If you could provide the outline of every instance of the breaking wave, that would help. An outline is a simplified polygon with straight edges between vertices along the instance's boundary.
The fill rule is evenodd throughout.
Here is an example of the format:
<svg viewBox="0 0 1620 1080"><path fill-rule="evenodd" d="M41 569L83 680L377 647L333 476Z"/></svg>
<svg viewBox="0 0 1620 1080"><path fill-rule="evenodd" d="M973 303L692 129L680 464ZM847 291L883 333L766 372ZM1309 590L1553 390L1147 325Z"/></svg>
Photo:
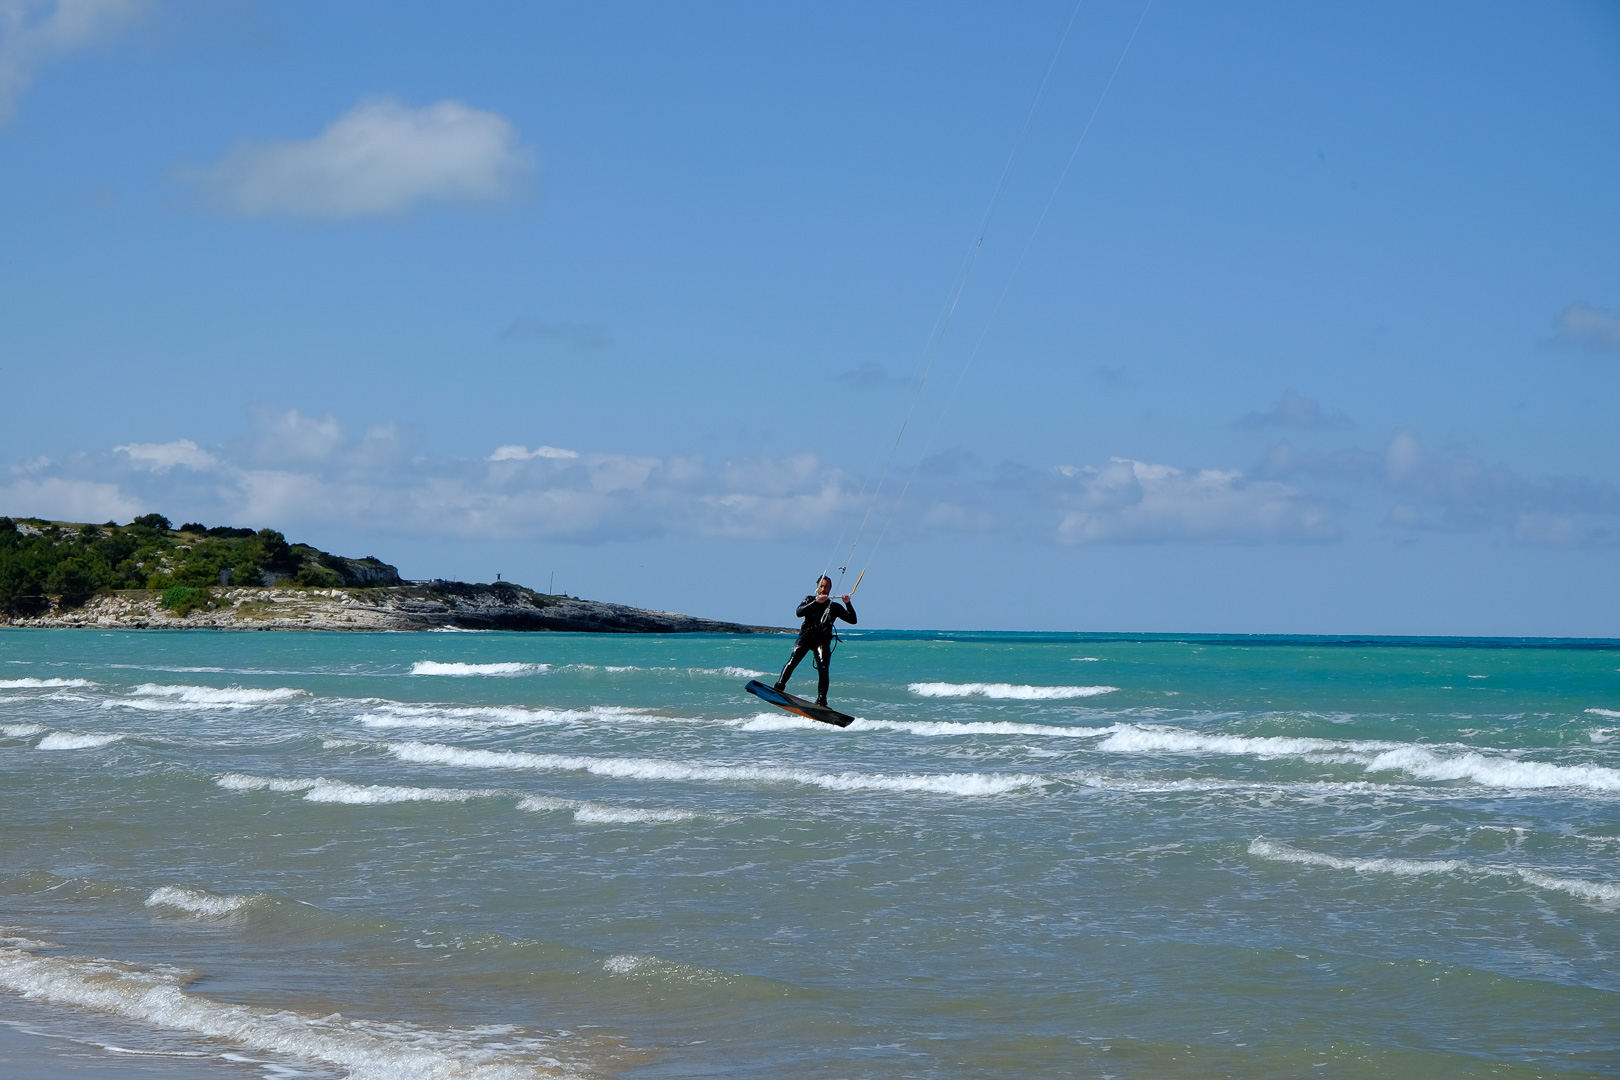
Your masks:
<svg viewBox="0 0 1620 1080"><path fill-rule="evenodd" d="M370 1021L333 1014L325 1017L253 1006L229 1004L186 992L183 987L195 976L168 968L144 968L112 960L70 956L39 956L25 948L5 947L0 948L0 986L39 1002L88 1009L195 1036L221 1040L232 1045L342 1067L353 1080L529 1080L540 1077L576 1075L555 1057L555 1046L508 1029L481 1028L476 1031L432 1030L402 1023Z"/></svg>
<svg viewBox="0 0 1620 1080"><path fill-rule="evenodd" d="M713 816L684 810L613 806L586 800L565 799L525 794L505 789L464 789L386 785L361 785L320 777L312 779L267 778L234 773L216 777L215 784L228 790L247 791L266 790L280 792L302 793L305 801L359 806L416 802L457 803L478 799L515 798L517 809L530 812L571 812L575 820L582 823L652 823L684 821Z"/></svg>
<svg viewBox="0 0 1620 1080"><path fill-rule="evenodd" d="M1420 780L1443 781L1467 780L1489 788L1510 789L1580 788L1597 792L1620 792L1620 769L1594 765L1573 765L1521 760L1507 752L1490 754L1463 747L1452 748L1376 741L1346 741L1299 737L1255 737L1197 733L1166 727L1122 725L1098 744L1099 751L1123 753L1182 752L1251 756L1261 759L1297 757L1330 763L1359 764L1369 773L1400 771Z"/></svg>
<svg viewBox="0 0 1620 1080"><path fill-rule="evenodd" d="M474 790L384 785L360 785L319 777L311 779L286 779L258 777L230 772L215 779L216 785L227 789L241 791L264 790L283 792L302 792L305 800L312 802L358 805L374 805L407 802L459 802L504 794L494 790Z"/></svg>
<svg viewBox="0 0 1620 1080"><path fill-rule="evenodd" d="M865 790L974 796L995 795L1044 786L1051 782L1048 778L1030 774L984 774L968 773L891 775L859 772L828 773L800 768L736 765L701 765L647 758L605 758L506 751L474 750L435 744L409 742L386 744L386 749L402 762L466 767L548 771L580 771L606 777L653 780L799 784L837 791Z"/></svg>
<svg viewBox="0 0 1620 1080"><path fill-rule="evenodd" d="M1593 707L1585 710L1587 714L1599 716L1612 719L1620 719L1620 711L1611 710L1602 708Z"/></svg>
<svg viewBox="0 0 1620 1080"><path fill-rule="evenodd" d="M165 886L154 890L145 900L145 906L172 908L192 915L206 917L221 917L231 915L256 904L262 904L268 900L266 896L220 895L177 886Z"/></svg>
<svg viewBox="0 0 1620 1080"><path fill-rule="evenodd" d="M616 954L607 958L601 967L609 976L646 978L695 984L722 984L734 981L737 976L707 968L673 962L654 956L627 954Z"/></svg>
<svg viewBox="0 0 1620 1080"><path fill-rule="evenodd" d="M125 736L121 734L80 734L68 732L54 732L48 734L37 743L35 748L39 750L74 750L98 748L122 740Z"/></svg>
<svg viewBox="0 0 1620 1080"><path fill-rule="evenodd" d="M128 697L111 699L103 702L103 708L123 707L152 711L215 709L235 710L283 704L296 698L307 696L307 691L295 688L256 689L236 686L225 688L185 685L144 684L134 688Z"/></svg>
<svg viewBox="0 0 1620 1080"><path fill-rule="evenodd" d="M594 706L583 709L550 709L542 707L504 706L424 706L390 703L359 715L356 719L364 726L378 728L456 728L474 730L501 727L613 721L644 721L669 719L631 708L616 706Z"/></svg>
<svg viewBox="0 0 1620 1080"><path fill-rule="evenodd" d="M1258 837L1248 846L1249 853L1269 860L1350 871L1363 874L1388 874L1400 876L1422 876L1440 874L1467 874L1518 879L1538 888L1565 893L1578 898L1620 904L1620 884L1588 881L1583 879L1558 876L1532 869L1494 867L1457 859L1435 860L1413 860L1394 858L1349 859L1290 847Z"/></svg>
<svg viewBox="0 0 1620 1080"><path fill-rule="evenodd" d="M548 664L524 663L514 662L475 664L455 662L416 661L409 674L416 675L464 676L513 676L547 671Z"/></svg>
<svg viewBox="0 0 1620 1080"><path fill-rule="evenodd" d="M44 725L32 724L13 724L11 725L0 725L0 735L10 738L24 738L43 733L48 730Z"/></svg>
<svg viewBox="0 0 1620 1080"><path fill-rule="evenodd" d="M94 686L89 680L74 678L70 679L54 678L43 679L30 677L20 679L6 680L0 680L0 688L13 689L54 688L80 688Z"/></svg>
<svg viewBox="0 0 1620 1080"><path fill-rule="evenodd" d="M968 683L920 682L909 684L909 690L919 696L935 698L956 697L981 697L998 700L1061 700L1089 697L1115 692L1120 688L1112 686L1041 686L1000 683Z"/></svg>

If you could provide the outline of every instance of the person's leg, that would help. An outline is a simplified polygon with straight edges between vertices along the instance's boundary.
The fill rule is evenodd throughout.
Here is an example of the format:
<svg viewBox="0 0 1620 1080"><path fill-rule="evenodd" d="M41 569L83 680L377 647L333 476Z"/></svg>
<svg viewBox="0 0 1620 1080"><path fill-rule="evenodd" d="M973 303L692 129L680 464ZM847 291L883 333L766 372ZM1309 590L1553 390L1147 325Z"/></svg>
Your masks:
<svg viewBox="0 0 1620 1080"><path fill-rule="evenodd" d="M783 692L794 670L810 649L809 645L797 642L788 662L783 669L774 687L776 691Z"/></svg>
<svg viewBox="0 0 1620 1080"><path fill-rule="evenodd" d="M826 707L830 680L830 669L831 647L823 644L815 649L815 663L818 675L818 689L817 704Z"/></svg>

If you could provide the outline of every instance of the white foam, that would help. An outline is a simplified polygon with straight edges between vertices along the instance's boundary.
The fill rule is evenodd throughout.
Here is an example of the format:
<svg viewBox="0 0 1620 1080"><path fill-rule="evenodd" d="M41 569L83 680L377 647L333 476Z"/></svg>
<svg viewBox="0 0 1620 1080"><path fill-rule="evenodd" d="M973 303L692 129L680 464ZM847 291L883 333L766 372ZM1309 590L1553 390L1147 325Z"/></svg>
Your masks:
<svg viewBox="0 0 1620 1080"><path fill-rule="evenodd" d="M357 805L372 805L408 802L460 802L503 794L499 791L435 788L382 785L356 785L340 781L319 778L304 794L304 799L311 802Z"/></svg>
<svg viewBox="0 0 1620 1080"><path fill-rule="evenodd" d="M109 700L103 703L103 707L125 707L151 711L168 711L176 709L244 709L282 704L307 694L305 690L294 688L258 689L235 686L224 688L184 685L144 684L133 689L129 697Z"/></svg>
<svg viewBox="0 0 1620 1080"><path fill-rule="evenodd" d="M609 976L652 978L690 983L709 984L718 984L732 981L736 976L706 968L673 962L654 956L627 954L617 954L607 958L603 964L603 969Z"/></svg>
<svg viewBox="0 0 1620 1080"><path fill-rule="evenodd" d="M1062 738L1088 738L1110 733L1115 727L1095 728L1004 722L954 722L873 720L858 717L845 730L853 732L893 731L929 737L1004 735ZM763 713L747 719L728 721L730 725L743 731L758 732L793 730L816 730L827 732L837 730L830 725L788 714L776 713Z"/></svg>
<svg viewBox="0 0 1620 1080"><path fill-rule="evenodd" d="M849 726L849 730L890 730L930 737L947 736L1006 735L1060 738L1089 738L1114 732L1117 726L1099 727L1074 727L1050 724L1027 724L1008 722L947 722L875 720L858 718Z"/></svg>
<svg viewBox="0 0 1620 1080"><path fill-rule="evenodd" d="M0 734L10 738L25 738L48 731L46 727L36 724L16 724L12 725L0 725Z"/></svg>
<svg viewBox="0 0 1620 1080"><path fill-rule="evenodd" d="M554 672L606 672L612 674L621 674L635 672L674 674L678 673L693 676L714 676L732 678L762 678L774 673L737 666L725 666L716 668L702 667L690 667L623 665L598 665L582 663L576 663L553 667Z"/></svg>
<svg viewBox="0 0 1620 1080"><path fill-rule="evenodd" d="M1112 686L1041 686L1000 683L968 683L920 682L909 684L909 690L919 696L936 698L949 697L982 697L999 700L1060 700L1082 698L1115 692L1120 688Z"/></svg>
<svg viewBox="0 0 1620 1080"><path fill-rule="evenodd" d="M36 749L49 751L56 750L74 750L98 748L122 740L125 736L121 734L81 734L66 732L54 732L47 735L36 744Z"/></svg>
<svg viewBox="0 0 1620 1080"><path fill-rule="evenodd" d="M511 676L542 672L548 668L546 664L512 662L477 664L453 662L418 661L413 664L410 675L464 676Z"/></svg>
<svg viewBox="0 0 1620 1080"><path fill-rule="evenodd" d="M547 1044L503 1030L437 1031L408 1025L350 1018L335 1013L324 1018L285 1010L230 1004L182 991L189 975L169 969L145 969L110 960L68 956L39 956L22 949L0 947L0 986L39 1002L88 1009L261 1052L275 1053L344 1068L352 1080L530 1080L565 1072Z"/></svg>
<svg viewBox="0 0 1620 1080"><path fill-rule="evenodd" d="M1620 884L1597 882L1551 875L1539 871L1522 869L1517 871L1518 876L1527 883L1546 889L1564 892L1579 898L1609 902L1620 902Z"/></svg>
<svg viewBox="0 0 1620 1080"><path fill-rule="evenodd" d="M1100 751L1124 753L1159 752L1200 752L1269 758L1310 755L1345 749L1355 745L1344 741L1297 737L1255 737L1197 733L1169 727L1122 724L1097 746ZM1380 749L1400 744L1362 744L1368 747Z"/></svg>
<svg viewBox="0 0 1620 1080"><path fill-rule="evenodd" d="M282 792L297 791L305 791L316 786L321 780L302 780L267 778L238 773L227 773L215 778L215 783L220 787L230 790L246 791L265 790Z"/></svg>
<svg viewBox="0 0 1620 1080"><path fill-rule="evenodd" d="M5 680L0 680L0 688L13 689L87 687L95 685L86 679L38 678L28 677L23 679Z"/></svg>
<svg viewBox="0 0 1620 1080"><path fill-rule="evenodd" d="M1099 743L1097 749L1108 752L1172 752L1228 754L1261 758L1300 757L1319 762L1362 765L1366 772L1401 771L1417 779L1439 781L1465 780L1499 789L1581 788L1599 792L1620 792L1620 769L1591 765L1570 765L1522 760L1506 752L1487 754L1471 749L1373 741L1344 741L1299 737L1255 737L1195 733L1169 727L1124 725Z"/></svg>
<svg viewBox="0 0 1620 1080"><path fill-rule="evenodd" d="M1257 837L1249 846L1250 854L1277 861L1354 871L1358 873L1384 873L1402 876L1416 876L1472 870L1471 865L1463 860L1447 860L1425 861L1386 858L1350 859L1296 849Z"/></svg>
<svg viewBox="0 0 1620 1080"><path fill-rule="evenodd" d="M176 886L164 886L153 891L145 900L145 906L174 908L196 916L221 917L236 913L264 899L260 896L222 895Z"/></svg>
<svg viewBox="0 0 1620 1080"><path fill-rule="evenodd" d="M692 820L701 816L693 812L670 809L653 809L603 806L599 804L588 803L578 807L574 813L574 820L581 823L613 824L618 823L665 823Z"/></svg>
<svg viewBox="0 0 1620 1080"><path fill-rule="evenodd" d="M972 773L888 775L852 772L824 773L806 769L767 766L703 765L644 758L604 758L505 751L473 750L443 745L408 742L387 744L386 749L401 761L462 767L550 771L581 771L606 777L670 781L696 781L797 784L838 791L866 790L975 796L992 795L1039 787L1050 782L1047 778L1028 774L978 774Z"/></svg>
<svg viewBox="0 0 1620 1080"><path fill-rule="evenodd" d="M386 804L404 802L457 802L503 794L492 790L473 790L382 785L359 785L323 777L308 779L267 778L229 772L216 778L216 784L229 790L246 791L262 790L299 793L309 802L357 805Z"/></svg>
<svg viewBox="0 0 1620 1080"><path fill-rule="evenodd" d="M1584 710L1588 714L1614 719L1620 719L1620 711L1606 709L1594 707Z"/></svg>
<svg viewBox="0 0 1620 1080"><path fill-rule="evenodd" d="M1418 778L1433 780L1470 780L1485 786L1506 789L1580 788L1603 792L1620 792L1620 770L1602 766L1558 764L1517 760L1468 752L1453 756L1443 756L1425 747L1413 745L1379 754L1367 766L1368 773L1395 768Z"/></svg>
<svg viewBox="0 0 1620 1080"><path fill-rule="evenodd" d="M753 732L763 732L793 730L817 730L830 731L835 729L830 725L794 715L782 713L763 713L747 719L729 721L730 725L742 731Z"/></svg>
<svg viewBox="0 0 1620 1080"><path fill-rule="evenodd" d="M1515 878L1538 888L1563 892L1578 898L1609 903L1620 903L1620 884L1557 876L1533 869L1488 866L1455 859L1427 861L1385 858L1349 859L1293 848L1258 837L1248 846L1249 853L1270 860L1366 873L1384 873L1407 876L1453 873Z"/></svg>
<svg viewBox="0 0 1620 1080"><path fill-rule="evenodd" d="M694 820L708 815L682 810L610 806L588 801L529 795L503 789L465 789L385 785L361 785L320 777L309 779L264 778L241 774L225 774L215 779L218 785L227 789L244 791L265 790L303 794L304 800L317 803L363 806L416 802L457 803L486 798L518 798L517 809L534 812L566 811L572 813L575 820L584 823L655 823Z"/></svg>
<svg viewBox="0 0 1620 1080"><path fill-rule="evenodd" d="M621 706L595 706L577 710L511 706L422 706L388 703L355 718L364 726L378 728L443 728L475 730L488 728L573 723L662 720L666 719Z"/></svg>
<svg viewBox="0 0 1620 1080"><path fill-rule="evenodd" d="M628 975L639 969L644 969L656 963L658 958L629 954L620 954L611 956L604 961L603 968L609 975Z"/></svg>

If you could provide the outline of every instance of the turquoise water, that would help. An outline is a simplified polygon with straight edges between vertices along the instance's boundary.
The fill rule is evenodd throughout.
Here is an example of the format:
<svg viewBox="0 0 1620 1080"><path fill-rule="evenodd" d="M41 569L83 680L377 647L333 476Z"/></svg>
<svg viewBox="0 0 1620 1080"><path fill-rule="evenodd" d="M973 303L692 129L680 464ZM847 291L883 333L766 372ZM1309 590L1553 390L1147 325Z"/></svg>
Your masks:
<svg viewBox="0 0 1620 1080"><path fill-rule="evenodd" d="M860 633L835 655L833 703L862 718L844 731L763 709L740 685L785 660L790 638L462 634L250 634L9 630L0 636L0 1019L89 1050L61 1067L106 1075L97 1046L135 1071L173 1060L231 1075L398 1077L964 1077L1576 1077L1620 1072L1620 646L1612 644ZM807 663L793 689L814 688Z"/></svg>

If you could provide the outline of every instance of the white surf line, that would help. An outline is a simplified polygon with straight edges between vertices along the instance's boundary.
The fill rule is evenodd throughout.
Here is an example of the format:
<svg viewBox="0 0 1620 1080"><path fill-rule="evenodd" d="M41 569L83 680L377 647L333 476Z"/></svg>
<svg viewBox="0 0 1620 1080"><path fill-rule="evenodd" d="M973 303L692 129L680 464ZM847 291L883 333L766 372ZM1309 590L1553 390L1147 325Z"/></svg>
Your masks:
<svg viewBox="0 0 1620 1080"><path fill-rule="evenodd" d="M719 677L743 679L766 677L775 673L737 666L707 667L652 666L630 665L599 665L584 663L573 663L552 666L552 671L556 673L591 672L603 672L613 674L642 673L657 674L682 674L690 676Z"/></svg>
<svg viewBox="0 0 1620 1080"><path fill-rule="evenodd" d="M91 681L78 678L42 678L27 677L22 679L0 680L0 689L74 688L83 688L95 686Z"/></svg>
<svg viewBox="0 0 1620 1080"><path fill-rule="evenodd" d="M225 688L190 685L143 684L132 689L127 696L112 697L102 702L102 708L131 708L147 711L190 711L216 709L235 710L283 705L300 698L310 697L308 691L290 687L259 689L236 686Z"/></svg>
<svg viewBox="0 0 1620 1080"><path fill-rule="evenodd" d="M404 762L466 767L545 771L581 771L601 776L627 779L796 784L836 791L884 791L972 796L996 795L1041 787L1054 782L1051 778L1030 774L978 774L972 773L884 775L852 772L824 773L806 769L768 766L704 765L645 758L606 758L507 751L474 750L419 742L385 743L382 748Z"/></svg>
<svg viewBox="0 0 1620 1080"><path fill-rule="evenodd" d="M686 718L661 716L622 706L592 706L582 709L556 709L539 706L461 706L383 702L354 718L364 726L376 728L457 728L476 730L500 727L537 726L613 722L680 722Z"/></svg>
<svg viewBox="0 0 1620 1080"><path fill-rule="evenodd" d="M173 909L198 917L218 918L235 914L250 907L275 903L274 899L264 894L247 895L233 894L222 895L180 886L163 886L152 891L145 899L144 905L148 907Z"/></svg>
<svg viewBox="0 0 1620 1080"><path fill-rule="evenodd" d="M981 697L994 700L1019 700L1042 701L1077 699L1117 692L1120 688L1113 686L1046 686L998 683L971 683L918 682L909 684L908 689L919 696L934 698L967 697Z"/></svg>
<svg viewBox="0 0 1620 1080"><path fill-rule="evenodd" d="M575 821L583 823L661 823L704 819L727 820L724 816L687 810L617 806L590 801L541 796L508 789L464 789L385 785L360 785L320 777L312 779L263 778L239 773L227 773L215 778L216 785L228 790L300 793L307 802L361 806L416 802L457 803L486 798L515 799L517 809L530 812L571 812Z"/></svg>
<svg viewBox="0 0 1620 1080"><path fill-rule="evenodd" d="M1196 733L1170 727L1124 724L1097 744L1098 751L1131 754L1160 752L1249 756L1260 759L1299 758L1318 762L1361 765L1366 773L1400 771L1421 780L1468 780L1486 787L1510 790L1521 789L1575 788L1604 793L1620 792L1620 769L1593 765L1570 765L1522 760L1511 755L1525 751L1482 752L1465 746L1446 746L1378 741L1333 740L1303 737L1240 736Z"/></svg>
<svg viewBox="0 0 1620 1080"><path fill-rule="evenodd" d="M858 717L843 731L854 732L896 732L928 737L953 737L987 735L1008 735L1059 738L1093 738L1112 732L1116 726L1096 728L1002 722L895 721ZM729 725L743 731L754 732L785 730L810 730L835 733L839 730L831 725L783 713L760 713L752 717L725 721Z"/></svg>
<svg viewBox="0 0 1620 1080"><path fill-rule="evenodd" d="M285 1010L225 1003L183 990L192 977L169 968L148 968L112 960L78 956L40 956L34 951L51 943L0 937L0 986L37 1002L90 1010L240 1047L345 1068L351 1080L449 1080L526 1080L580 1076L556 1059L557 1046L501 1028L471 1032L428 1029L400 1022L380 1022L334 1015L322 1017Z"/></svg>
<svg viewBox="0 0 1620 1080"><path fill-rule="evenodd" d="M104 734L85 734L57 731L46 735L35 744L34 749L44 751L67 751L100 748L123 740L126 736L120 733Z"/></svg>
<svg viewBox="0 0 1620 1080"><path fill-rule="evenodd" d="M1361 874L1389 874L1399 876L1423 876L1439 874L1468 874L1519 879L1538 888L1565 893L1578 898L1610 903L1620 903L1620 884L1557 876L1533 869L1495 867L1458 859L1438 860L1413 860L1394 858L1349 859L1290 847L1260 837L1249 844L1248 853L1268 860L1357 872Z"/></svg>
<svg viewBox="0 0 1620 1080"><path fill-rule="evenodd" d="M421 660L414 662L409 674L462 677L471 676L513 676L546 672L549 665L542 663L503 662L483 664Z"/></svg>

